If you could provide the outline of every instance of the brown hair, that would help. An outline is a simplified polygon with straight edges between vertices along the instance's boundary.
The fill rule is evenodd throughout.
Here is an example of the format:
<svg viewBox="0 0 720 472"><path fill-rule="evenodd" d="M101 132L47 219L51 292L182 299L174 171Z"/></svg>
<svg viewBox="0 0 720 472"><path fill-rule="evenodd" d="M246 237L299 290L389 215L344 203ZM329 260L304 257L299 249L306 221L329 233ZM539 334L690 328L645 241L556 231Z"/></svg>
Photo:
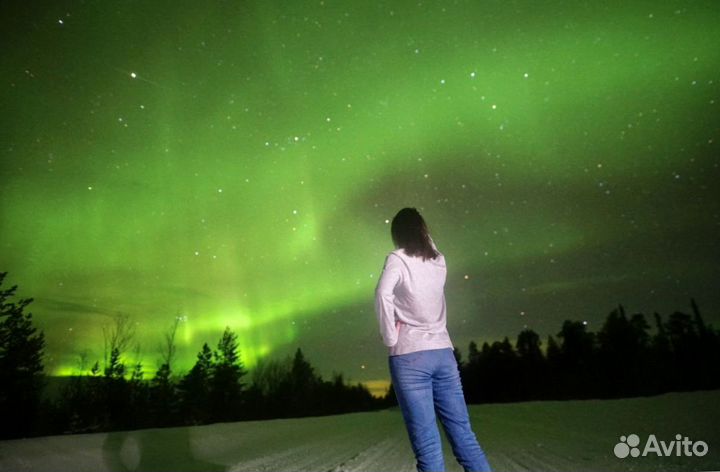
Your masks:
<svg viewBox="0 0 720 472"><path fill-rule="evenodd" d="M430 240L428 229L424 220L418 211L414 208L402 208L393 219L391 226L391 233L393 241L398 248L404 249L405 253L410 256L421 256L424 260L436 258L439 254L433 247Z"/></svg>

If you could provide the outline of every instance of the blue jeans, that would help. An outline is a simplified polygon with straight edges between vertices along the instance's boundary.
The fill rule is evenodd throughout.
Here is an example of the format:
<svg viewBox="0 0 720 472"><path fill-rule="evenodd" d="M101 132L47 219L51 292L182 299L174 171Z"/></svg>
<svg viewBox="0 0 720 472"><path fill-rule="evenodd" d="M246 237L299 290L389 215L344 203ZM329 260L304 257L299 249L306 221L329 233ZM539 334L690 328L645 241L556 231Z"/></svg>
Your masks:
<svg viewBox="0 0 720 472"><path fill-rule="evenodd" d="M440 435L436 421L436 412L440 419L456 459L466 472L491 471L488 461L471 428L457 365L452 348L420 351L389 357L390 372L397 399L401 410L417 462L417 471L422 472L440 472L445 470Z"/></svg>

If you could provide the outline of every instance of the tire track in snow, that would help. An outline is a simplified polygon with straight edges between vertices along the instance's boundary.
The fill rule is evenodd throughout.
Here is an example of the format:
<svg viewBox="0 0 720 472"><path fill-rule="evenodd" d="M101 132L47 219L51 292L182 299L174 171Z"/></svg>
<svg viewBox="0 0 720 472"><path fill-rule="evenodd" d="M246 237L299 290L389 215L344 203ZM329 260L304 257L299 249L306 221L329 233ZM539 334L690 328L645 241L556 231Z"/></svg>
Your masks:
<svg viewBox="0 0 720 472"><path fill-rule="evenodd" d="M351 431L340 434L336 431L328 431L328 435L320 439L307 441L301 445L259 457L255 459L237 464L230 468L228 472L261 471L307 471L316 472L324 470L332 470L336 464L342 464L347 463L353 459L362 455L363 451L363 443L367 443L367 438L359 437L355 432Z"/></svg>
<svg viewBox="0 0 720 472"><path fill-rule="evenodd" d="M327 471L330 472L361 472L370 471L391 470L399 472L412 472L416 470L414 460L412 454L408 455L409 449L406 438L399 434L393 434L392 436L377 442L371 446L363 450L345 462L341 463L335 467Z"/></svg>
<svg viewBox="0 0 720 472"><path fill-rule="evenodd" d="M518 450L507 453L495 453L492 457L491 467L496 470L512 472L532 472L536 471L555 472L574 470L577 468L577 463L569 460L564 456L560 455L538 451Z"/></svg>
<svg viewBox="0 0 720 472"><path fill-rule="evenodd" d="M256 459L237 464L230 468L228 472L273 471L313 471L324 470L328 464L336 463L346 459L348 455L353 453L342 440L343 447L338 447L338 438L333 440L327 439L307 442L298 446L262 456Z"/></svg>

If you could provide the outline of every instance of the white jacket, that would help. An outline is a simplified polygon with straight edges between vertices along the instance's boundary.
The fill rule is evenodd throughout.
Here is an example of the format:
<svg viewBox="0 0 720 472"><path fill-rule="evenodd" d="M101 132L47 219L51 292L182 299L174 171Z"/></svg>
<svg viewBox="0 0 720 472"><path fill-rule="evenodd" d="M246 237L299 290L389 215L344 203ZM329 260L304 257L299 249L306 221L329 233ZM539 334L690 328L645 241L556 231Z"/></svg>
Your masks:
<svg viewBox="0 0 720 472"><path fill-rule="evenodd" d="M375 291L375 309L383 342L388 348L391 356L423 350L449 348L453 347L446 326L446 307L444 291L447 270L444 257L441 253L434 259L423 260L420 256L407 256L403 249L397 249L387 256L383 270Z"/></svg>

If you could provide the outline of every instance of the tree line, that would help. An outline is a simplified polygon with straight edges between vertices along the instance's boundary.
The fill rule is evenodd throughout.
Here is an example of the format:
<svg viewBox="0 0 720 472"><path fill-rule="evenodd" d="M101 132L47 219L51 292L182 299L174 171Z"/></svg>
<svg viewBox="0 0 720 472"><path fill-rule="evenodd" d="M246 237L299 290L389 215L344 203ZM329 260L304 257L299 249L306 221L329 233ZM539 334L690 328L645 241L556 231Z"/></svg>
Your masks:
<svg viewBox="0 0 720 472"><path fill-rule="evenodd" d="M491 344L485 342L480 349L474 341L469 344L466 360L456 351L467 403L509 402L533 400L557 400L645 396L669 392L720 388L720 331L705 323L694 298L691 302L692 314L675 311L665 321L658 312L653 314L655 332L651 335L646 316L642 313L627 315L622 304L610 312L597 333L589 331L585 322L565 320L556 336L549 335L544 349L539 335L529 328L520 332L514 344L507 337Z"/></svg>
<svg viewBox="0 0 720 472"><path fill-rule="evenodd" d="M13 300L17 286L2 288L6 273L0 273L0 419L0 438L202 424L214 422L325 415L385 408L396 403L392 385L383 399L374 398L363 385L347 385L341 373L326 381L318 375L299 347L292 358L262 360L248 373L241 359L236 334L227 327L214 348L205 343L197 354L196 362L187 373L176 372L175 365L177 320L164 335L160 366L151 379L145 379L142 363L128 364L125 359L134 336L134 326L127 316L115 316L114 323L103 330L104 356L81 375L71 377L56 399L42 399L44 336L33 325L31 314L24 312L33 299ZM720 332L705 324L695 300L691 301L692 315L675 311L666 320L654 313L655 331L652 335L644 313L628 316L621 305L609 314L597 334L588 330L585 322L566 320L556 336L549 335L544 347L538 334L529 328L520 332L514 345L508 338L480 346L471 341L466 360L455 350L467 403L630 397L676 391L720 388Z"/></svg>
<svg viewBox="0 0 720 472"><path fill-rule="evenodd" d="M71 377L55 400L44 399L42 395L45 379L42 361L45 344L43 333L33 326L32 314L24 312L33 299L12 300L18 286L1 289L6 273L0 273L0 419L0 439L40 435L106 431L205 424L215 422L325 415L376 409L387 406L383 400L373 397L365 386L347 384L341 374L334 374L332 380L323 380L298 347L293 358L261 360L251 373L245 369L238 346L237 335L227 327L213 349L206 342L197 354L196 362L187 373L179 373L174 369L178 319L164 336L160 366L151 379L145 379L142 362L128 364L125 359L134 338L134 326L128 316L119 315L103 330L104 362L97 361L81 375Z"/></svg>
<svg viewBox="0 0 720 472"><path fill-rule="evenodd" d="M171 363L164 362L149 381L142 379L141 364L135 364L128 375L125 366L116 355L111 355L109 364L101 374L95 367L88 375L73 377L56 402L51 405L51 428L54 432L71 433L205 424L219 422L336 414L380 408L383 404L362 385L347 385L339 373L330 382L320 377L298 347L295 355L281 360L267 359L259 362L250 375L243 365L237 343L237 335L227 327L213 350L206 342L197 355L196 362L187 373L175 376Z"/></svg>

